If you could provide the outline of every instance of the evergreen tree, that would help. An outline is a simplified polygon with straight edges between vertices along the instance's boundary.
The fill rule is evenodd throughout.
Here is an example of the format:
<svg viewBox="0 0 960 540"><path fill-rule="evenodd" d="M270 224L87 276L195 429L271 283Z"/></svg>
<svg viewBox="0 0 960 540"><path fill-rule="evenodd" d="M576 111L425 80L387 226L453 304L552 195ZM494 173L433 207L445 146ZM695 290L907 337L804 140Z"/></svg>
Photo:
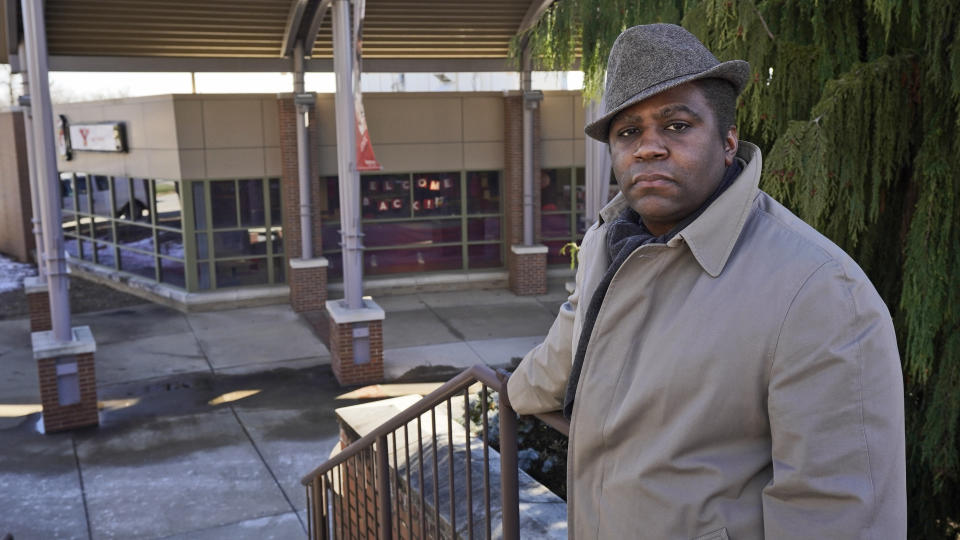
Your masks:
<svg viewBox="0 0 960 540"><path fill-rule="evenodd" d="M571 69L578 62L585 75L585 100L600 96L608 54L617 35L628 26L657 22L681 23L722 60L744 59L750 62L754 75L737 104L741 138L759 144L767 161L761 187L850 253L871 277L894 316L903 364L905 388L909 522L909 538L960 538L960 265L960 2L947 0L557 0L535 27L514 39L514 57L527 45L538 69Z"/></svg>

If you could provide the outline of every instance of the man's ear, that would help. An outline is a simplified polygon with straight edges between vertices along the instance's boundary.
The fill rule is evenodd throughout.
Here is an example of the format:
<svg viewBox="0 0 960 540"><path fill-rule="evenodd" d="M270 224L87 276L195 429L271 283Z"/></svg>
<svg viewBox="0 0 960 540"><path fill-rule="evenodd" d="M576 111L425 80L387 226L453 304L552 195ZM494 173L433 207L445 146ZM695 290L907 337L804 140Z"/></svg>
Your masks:
<svg viewBox="0 0 960 540"><path fill-rule="evenodd" d="M726 166L730 166L733 162L738 150L739 142L737 128L735 125L730 125L723 140L724 147L725 163Z"/></svg>

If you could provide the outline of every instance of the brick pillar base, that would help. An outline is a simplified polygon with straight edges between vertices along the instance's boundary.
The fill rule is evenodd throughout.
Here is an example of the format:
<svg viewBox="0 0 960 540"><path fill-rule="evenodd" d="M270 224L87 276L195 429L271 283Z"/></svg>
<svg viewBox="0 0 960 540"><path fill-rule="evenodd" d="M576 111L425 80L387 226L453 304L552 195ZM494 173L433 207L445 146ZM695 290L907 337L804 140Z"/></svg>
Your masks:
<svg viewBox="0 0 960 540"><path fill-rule="evenodd" d="M47 433L97 425L99 424L94 358L96 345L89 328L85 326L72 328L73 340L67 343L60 342L54 339L52 331L32 333L34 357L37 362L44 428Z"/></svg>
<svg viewBox="0 0 960 540"><path fill-rule="evenodd" d="M520 296L546 294L547 290L546 267L548 247L544 245L525 246L521 245L512 245L509 257L509 279L510 287L513 293Z"/></svg>
<svg viewBox="0 0 960 540"><path fill-rule="evenodd" d="M30 331L37 332L48 331L52 329L49 299L49 293L47 281L40 277L28 277L24 279L24 289L29 311Z"/></svg>
<svg viewBox="0 0 960 540"><path fill-rule="evenodd" d="M289 266L288 282L290 289L290 302L292 309L296 312L314 311L324 309L327 299L327 274L328 260L324 257L318 257L311 259L290 259Z"/></svg>
<svg viewBox="0 0 960 540"><path fill-rule="evenodd" d="M382 381L384 376L383 363L383 345L382 322L385 317L384 311L370 299L364 299L364 307L360 309L349 309L343 306L343 301L339 300L325 302L330 326L329 345L331 356L331 367L340 385L352 385ZM355 350L354 343L368 346L368 354L363 350Z"/></svg>

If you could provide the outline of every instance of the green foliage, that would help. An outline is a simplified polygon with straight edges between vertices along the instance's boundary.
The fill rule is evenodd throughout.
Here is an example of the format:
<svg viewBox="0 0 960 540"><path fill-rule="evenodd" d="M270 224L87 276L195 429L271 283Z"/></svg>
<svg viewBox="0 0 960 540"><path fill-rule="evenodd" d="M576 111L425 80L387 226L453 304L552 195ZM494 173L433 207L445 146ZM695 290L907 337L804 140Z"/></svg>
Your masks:
<svg viewBox="0 0 960 540"><path fill-rule="evenodd" d="M957 538L960 526L960 177L960 2L943 0L558 0L536 26L515 40L515 55L527 43L538 69L570 69L578 65L585 73L584 100L600 97L608 52L617 35L628 26L657 22L680 23L700 38L720 60L739 58L749 61L754 75L738 102L740 137L759 144L767 162L762 187L849 252L871 277L890 309L897 328L905 375L910 538Z"/></svg>

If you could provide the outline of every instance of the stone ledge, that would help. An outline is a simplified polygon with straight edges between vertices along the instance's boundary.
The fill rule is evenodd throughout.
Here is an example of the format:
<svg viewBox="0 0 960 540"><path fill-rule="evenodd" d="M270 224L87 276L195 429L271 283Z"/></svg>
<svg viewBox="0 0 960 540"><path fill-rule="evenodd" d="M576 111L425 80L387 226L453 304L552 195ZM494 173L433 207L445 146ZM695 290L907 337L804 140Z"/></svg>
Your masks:
<svg viewBox="0 0 960 540"><path fill-rule="evenodd" d="M38 360L90 353L96 353L96 344L89 326L72 327L72 342L61 342L55 339L52 330L31 333L34 360Z"/></svg>
<svg viewBox="0 0 960 540"><path fill-rule="evenodd" d="M516 244L511 246L511 252L517 255L547 254L548 250L548 246L540 244L528 246Z"/></svg>
<svg viewBox="0 0 960 540"><path fill-rule="evenodd" d="M325 305L328 313L332 321L338 325L361 322L380 321L385 319L385 311L369 297L364 297L363 300L364 307L359 309L350 309L344 305L344 300L328 300Z"/></svg>
<svg viewBox="0 0 960 540"><path fill-rule="evenodd" d="M325 268L329 266L329 262L327 258L323 257L317 257L310 259L292 258L288 261L291 269Z"/></svg>
<svg viewBox="0 0 960 540"><path fill-rule="evenodd" d="M48 284L46 279L39 276L32 276L24 278L23 284L24 290L26 294L44 293L48 292Z"/></svg>

